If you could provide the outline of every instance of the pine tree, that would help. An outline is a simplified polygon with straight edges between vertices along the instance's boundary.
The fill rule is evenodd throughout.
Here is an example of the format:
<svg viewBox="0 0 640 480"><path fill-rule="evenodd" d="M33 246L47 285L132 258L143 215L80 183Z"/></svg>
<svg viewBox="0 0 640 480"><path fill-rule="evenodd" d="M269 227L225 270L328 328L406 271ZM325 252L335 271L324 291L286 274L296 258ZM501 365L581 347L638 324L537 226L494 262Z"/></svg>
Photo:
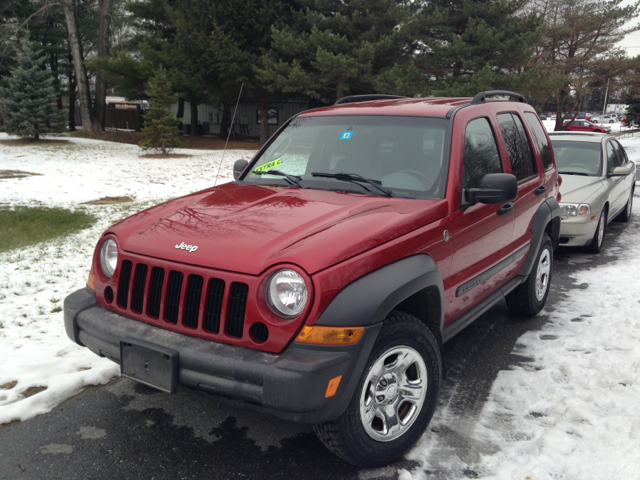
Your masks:
<svg viewBox="0 0 640 480"><path fill-rule="evenodd" d="M259 76L271 90L322 98L332 101L349 94L375 93L378 76L393 69L393 76L399 73L398 62L405 52L405 30L401 27L405 22L409 9L395 0L301 0L302 9L294 15L293 21L283 27L272 27L272 48L264 57L258 69Z"/></svg>
<svg viewBox="0 0 640 480"><path fill-rule="evenodd" d="M54 79L50 71L42 67L46 59L37 51L34 43L24 40L17 51L16 67L11 70L11 77L7 79L8 86L0 89L0 105L4 116L6 133L23 137L31 137L35 140L39 140L41 135L64 132L64 112L56 107L57 94L53 86Z"/></svg>
<svg viewBox="0 0 640 480"><path fill-rule="evenodd" d="M160 66L155 75L149 81L147 85L146 93L149 97L151 106L145 115L145 127L142 129L144 138L139 144L144 150L153 149L159 150L164 154L168 154L171 149L184 146L184 142L181 141L177 125L182 121L175 118L174 114L168 108L175 102L176 98L172 93L171 85L166 70Z"/></svg>

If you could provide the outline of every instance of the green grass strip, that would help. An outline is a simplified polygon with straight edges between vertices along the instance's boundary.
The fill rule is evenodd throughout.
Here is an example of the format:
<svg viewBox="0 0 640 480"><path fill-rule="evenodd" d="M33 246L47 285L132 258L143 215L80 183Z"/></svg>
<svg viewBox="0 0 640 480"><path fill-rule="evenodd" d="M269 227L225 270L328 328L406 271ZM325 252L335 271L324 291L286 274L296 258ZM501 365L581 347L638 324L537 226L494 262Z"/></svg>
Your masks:
<svg viewBox="0 0 640 480"><path fill-rule="evenodd" d="M98 219L82 210L71 211L63 208L28 207L17 207L13 209L0 209L0 253L7 251L32 245L60 236L70 234L93 225Z"/></svg>

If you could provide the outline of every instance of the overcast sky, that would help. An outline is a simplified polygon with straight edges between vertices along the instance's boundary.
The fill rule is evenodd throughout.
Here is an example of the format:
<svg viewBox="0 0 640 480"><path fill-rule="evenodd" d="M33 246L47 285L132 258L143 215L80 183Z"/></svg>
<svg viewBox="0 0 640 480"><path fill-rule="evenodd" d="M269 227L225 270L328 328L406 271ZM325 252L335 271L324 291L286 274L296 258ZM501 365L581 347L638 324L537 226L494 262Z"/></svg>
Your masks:
<svg viewBox="0 0 640 480"><path fill-rule="evenodd" d="M629 56L633 57L640 55L640 31L627 35L626 38L619 44L627 50ZM622 5L626 6L635 4L637 0L623 0ZM640 18L636 18L633 22L630 22L629 26L637 25L640 21Z"/></svg>

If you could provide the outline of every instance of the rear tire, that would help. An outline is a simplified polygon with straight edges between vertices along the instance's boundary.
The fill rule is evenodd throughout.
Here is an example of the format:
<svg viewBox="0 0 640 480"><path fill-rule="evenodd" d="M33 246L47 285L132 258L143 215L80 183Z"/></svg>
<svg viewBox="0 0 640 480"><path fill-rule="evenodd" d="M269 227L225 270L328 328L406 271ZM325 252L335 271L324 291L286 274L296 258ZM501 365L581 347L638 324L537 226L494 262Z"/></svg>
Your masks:
<svg viewBox="0 0 640 480"><path fill-rule="evenodd" d="M345 412L338 419L313 426L317 436L330 451L351 464L363 467L377 467L385 465L401 457L418 441L426 429L435 409L442 375L442 363L439 346L431 331L415 317L399 311L392 311L386 319L374 345L357 388Z"/></svg>
<svg viewBox="0 0 640 480"><path fill-rule="evenodd" d="M551 282L553 261L553 249L550 237L545 233L533 268L526 281L517 287L506 296L507 305L511 312L517 315L525 317L533 317L543 309L547 299Z"/></svg>

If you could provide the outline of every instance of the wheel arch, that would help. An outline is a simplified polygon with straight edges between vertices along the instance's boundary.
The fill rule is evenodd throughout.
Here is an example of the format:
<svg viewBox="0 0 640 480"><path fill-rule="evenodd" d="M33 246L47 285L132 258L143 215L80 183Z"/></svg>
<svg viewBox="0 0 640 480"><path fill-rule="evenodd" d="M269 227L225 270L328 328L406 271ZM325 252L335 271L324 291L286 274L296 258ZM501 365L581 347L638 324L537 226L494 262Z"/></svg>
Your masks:
<svg viewBox="0 0 640 480"><path fill-rule="evenodd" d="M320 325L345 326L369 325L382 322L392 310L399 310L414 316L427 325L434 334L440 337L444 322L444 290L442 277L436 263L428 254L417 254L388 264L361 277L343 288L327 307L316 323Z"/></svg>
<svg viewBox="0 0 640 480"><path fill-rule="evenodd" d="M549 235L554 249L558 246L559 242L560 227L561 221L559 204L555 198L549 198L539 206L534 219L531 230L532 235L531 246L529 253L520 273L520 276L528 276L531 272L538 254L544 234Z"/></svg>

